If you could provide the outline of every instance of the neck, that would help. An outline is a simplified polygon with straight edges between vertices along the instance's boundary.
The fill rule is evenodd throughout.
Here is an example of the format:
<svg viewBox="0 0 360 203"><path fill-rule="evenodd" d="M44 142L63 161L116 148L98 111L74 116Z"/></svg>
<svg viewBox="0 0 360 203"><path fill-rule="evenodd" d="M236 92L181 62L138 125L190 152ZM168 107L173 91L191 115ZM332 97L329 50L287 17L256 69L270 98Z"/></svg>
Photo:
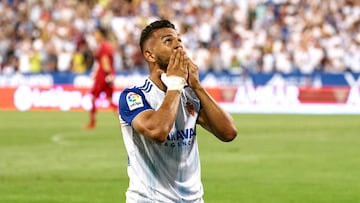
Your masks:
<svg viewBox="0 0 360 203"><path fill-rule="evenodd" d="M166 91L166 87L163 83L160 78L160 75L158 75L150 74L149 79L160 89L165 92Z"/></svg>
<svg viewBox="0 0 360 203"><path fill-rule="evenodd" d="M160 68L156 66L152 66L152 68L150 64L149 63L150 67L150 72L149 79L160 89L164 91L166 91L166 87L161 80L161 73L163 72Z"/></svg>

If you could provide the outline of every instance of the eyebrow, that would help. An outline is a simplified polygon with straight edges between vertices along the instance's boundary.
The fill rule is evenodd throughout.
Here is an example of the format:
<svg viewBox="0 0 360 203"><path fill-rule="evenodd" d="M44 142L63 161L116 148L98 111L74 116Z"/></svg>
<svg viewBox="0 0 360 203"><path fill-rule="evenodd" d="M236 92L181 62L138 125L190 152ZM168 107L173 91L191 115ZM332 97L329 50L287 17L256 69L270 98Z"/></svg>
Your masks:
<svg viewBox="0 0 360 203"><path fill-rule="evenodd" d="M160 39L162 39L168 37L173 37L173 35L169 34L167 35L161 36Z"/></svg>

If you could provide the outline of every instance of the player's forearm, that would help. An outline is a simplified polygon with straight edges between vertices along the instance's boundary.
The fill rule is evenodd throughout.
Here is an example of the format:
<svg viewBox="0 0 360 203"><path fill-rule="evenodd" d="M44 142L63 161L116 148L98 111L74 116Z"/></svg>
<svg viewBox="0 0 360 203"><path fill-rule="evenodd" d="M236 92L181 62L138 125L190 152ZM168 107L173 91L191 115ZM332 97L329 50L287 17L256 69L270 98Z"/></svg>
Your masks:
<svg viewBox="0 0 360 203"><path fill-rule="evenodd" d="M108 57L104 56L101 58L101 65L103 66L101 66L105 73L109 73L111 72L111 68L110 59Z"/></svg>
<svg viewBox="0 0 360 203"><path fill-rule="evenodd" d="M167 137L171 130L174 124L178 110L180 98L180 94L179 91L167 91L164 99L162 104L158 110L153 113L151 117L149 117L148 122L148 136L152 139L158 142L164 142L167 138Z"/></svg>
<svg viewBox="0 0 360 203"><path fill-rule="evenodd" d="M111 67L109 63L105 63L105 65L104 63L102 67L105 73L108 74L111 72Z"/></svg>
<svg viewBox="0 0 360 203"><path fill-rule="evenodd" d="M220 107L217 103L209 94L204 88L200 87L193 90L198 97L202 105L202 112L206 117L206 123L204 123L206 129L207 129L222 141L230 141L234 139L237 135L237 131L233 120L231 116Z"/></svg>

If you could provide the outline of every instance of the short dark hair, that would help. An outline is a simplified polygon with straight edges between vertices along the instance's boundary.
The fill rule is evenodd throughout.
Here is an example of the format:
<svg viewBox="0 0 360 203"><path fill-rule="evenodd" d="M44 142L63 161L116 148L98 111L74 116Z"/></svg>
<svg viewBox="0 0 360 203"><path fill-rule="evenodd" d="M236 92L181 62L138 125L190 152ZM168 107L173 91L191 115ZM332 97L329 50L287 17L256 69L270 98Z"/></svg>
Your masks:
<svg viewBox="0 0 360 203"><path fill-rule="evenodd" d="M174 23L173 25L169 20L163 19L161 20L159 20L155 21L148 25L142 30L139 44L140 46L141 51L143 52L143 47L145 43L150 37L153 32L158 29L165 28L170 28L175 29Z"/></svg>
<svg viewBox="0 0 360 203"><path fill-rule="evenodd" d="M95 30L98 30L104 38L108 38L109 33L108 29L104 26L103 25L100 25L96 26Z"/></svg>

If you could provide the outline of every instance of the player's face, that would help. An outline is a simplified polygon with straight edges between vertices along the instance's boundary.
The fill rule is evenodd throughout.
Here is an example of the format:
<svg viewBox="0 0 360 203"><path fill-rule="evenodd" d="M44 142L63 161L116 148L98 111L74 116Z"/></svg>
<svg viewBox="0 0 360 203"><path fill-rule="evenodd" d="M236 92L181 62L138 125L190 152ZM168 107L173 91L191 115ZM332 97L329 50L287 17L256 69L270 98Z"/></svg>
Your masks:
<svg viewBox="0 0 360 203"><path fill-rule="evenodd" d="M170 57L173 52L174 49L184 48L181 40L178 34L174 29L168 28L161 28L163 29L156 30L153 34L153 38L155 39L154 43L153 52L155 55L156 61L161 68L165 70L167 69L167 66L169 62Z"/></svg>
<svg viewBox="0 0 360 203"><path fill-rule="evenodd" d="M100 31L99 30L95 30L93 34L94 39L98 42L100 41L102 36L101 35Z"/></svg>

